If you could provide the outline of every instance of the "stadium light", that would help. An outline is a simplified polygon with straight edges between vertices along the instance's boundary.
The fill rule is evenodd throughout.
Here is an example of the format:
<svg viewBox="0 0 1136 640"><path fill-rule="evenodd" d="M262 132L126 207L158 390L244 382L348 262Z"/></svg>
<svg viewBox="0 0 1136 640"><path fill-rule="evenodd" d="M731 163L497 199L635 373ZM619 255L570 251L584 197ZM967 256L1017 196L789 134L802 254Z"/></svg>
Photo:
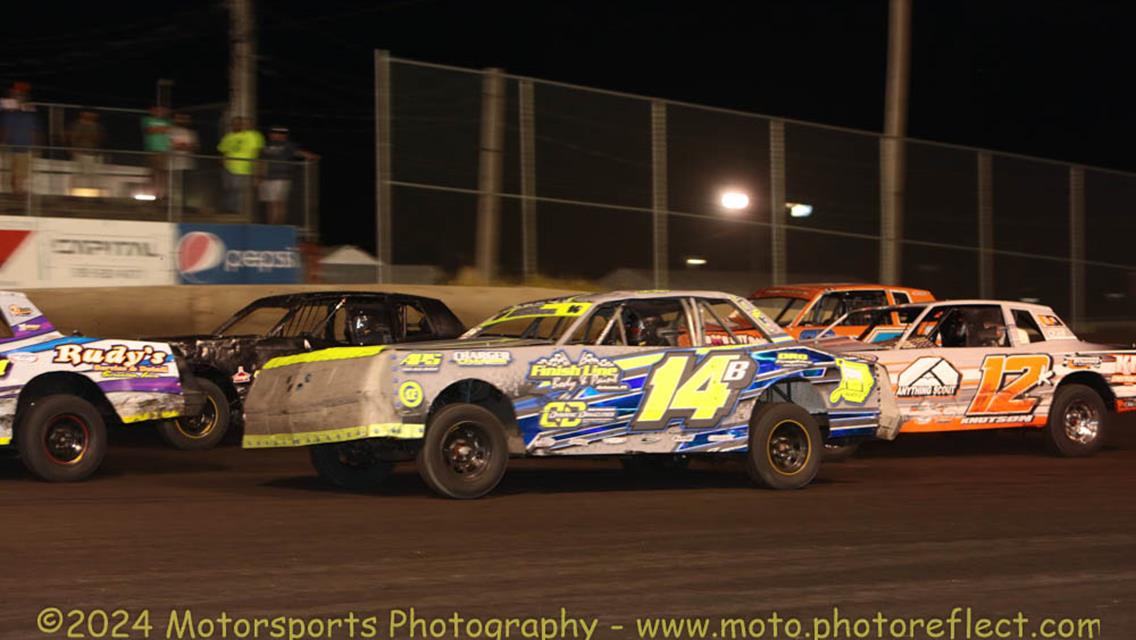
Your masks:
<svg viewBox="0 0 1136 640"><path fill-rule="evenodd" d="M728 210L743 210L748 208L750 204L750 198L748 194L744 192L736 190L724 190L720 196L720 203L722 207Z"/></svg>
<svg viewBox="0 0 1136 640"><path fill-rule="evenodd" d="M786 202L786 207L789 211L791 217L798 218L808 217L812 215L813 209L812 205L801 203Z"/></svg>
<svg viewBox="0 0 1136 640"><path fill-rule="evenodd" d="M701 258L696 258L692 257L686 259L686 264L689 266L701 266L706 264L708 260Z"/></svg>
<svg viewBox="0 0 1136 640"><path fill-rule="evenodd" d="M154 201L157 199L155 194L142 193L138 193L133 195L133 199L140 201Z"/></svg>

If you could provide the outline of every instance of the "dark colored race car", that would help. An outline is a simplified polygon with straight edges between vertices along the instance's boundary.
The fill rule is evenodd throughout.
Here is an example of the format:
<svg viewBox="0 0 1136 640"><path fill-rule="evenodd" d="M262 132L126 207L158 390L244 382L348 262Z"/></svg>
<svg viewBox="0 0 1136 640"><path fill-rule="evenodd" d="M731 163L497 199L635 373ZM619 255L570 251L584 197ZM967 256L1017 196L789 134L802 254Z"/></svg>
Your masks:
<svg viewBox="0 0 1136 640"><path fill-rule="evenodd" d="M161 338L185 356L206 397L205 410L197 417L168 420L159 428L163 436L172 446L186 450L211 448L222 440L232 423L240 419L244 399L257 370L269 359L339 346L362 346L456 338L464 332L463 324L443 302L432 298L393 293L361 292L308 292L260 298L241 309L210 334Z"/></svg>

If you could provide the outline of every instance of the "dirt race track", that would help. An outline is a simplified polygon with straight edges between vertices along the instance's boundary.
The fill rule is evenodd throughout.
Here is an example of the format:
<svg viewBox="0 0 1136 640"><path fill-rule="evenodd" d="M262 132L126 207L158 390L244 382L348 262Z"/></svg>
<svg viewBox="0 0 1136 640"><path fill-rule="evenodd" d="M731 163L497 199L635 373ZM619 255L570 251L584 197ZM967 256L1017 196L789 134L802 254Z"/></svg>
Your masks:
<svg viewBox="0 0 1136 640"><path fill-rule="evenodd" d="M2 541L0 638L63 638L36 631L36 615L42 608L152 610L153 638L166 637L170 609L190 609L197 616L343 616L350 610L387 619L388 609L415 607L418 615L516 616L569 615L598 617L597 638L637 637L635 618L651 616L766 617L775 609L782 616L832 615L833 604L846 616L947 616L953 606L974 607L974 615L1099 618L1101 638L1136 639L1136 419L1117 424L1109 448L1092 459L1056 459L1044 453L1038 440L1017 434L905 437L900 443L876 443L856 459L824 466L815 485L796 493L751 489L740 467L697 465L682 476L660 479L629 476L613 461L527 461L514 464L500 489L487 499L462 503L432 497L409 465L399 470L381 494L359 495L329 490L312 474L304 450L243 451L234 446L198 454L164 449L151 432L116 435L103 470L91 482L53 486L31 480L14 458L0 459Z"/></svg>

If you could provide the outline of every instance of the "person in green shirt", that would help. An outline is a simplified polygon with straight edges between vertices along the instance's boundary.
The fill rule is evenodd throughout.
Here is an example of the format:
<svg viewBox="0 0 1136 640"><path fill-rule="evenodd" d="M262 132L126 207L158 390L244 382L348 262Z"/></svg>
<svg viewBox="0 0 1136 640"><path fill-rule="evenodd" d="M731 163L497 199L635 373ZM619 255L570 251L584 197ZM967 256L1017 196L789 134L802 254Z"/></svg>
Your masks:
<svg viewBox="0 0 1136 640"><path fill-rule="evenodd" d="M239 116L232 119L231 130L221 140L217 147L224 157L223 183L225 195L223 206L225 211L237 213L244 211L251 205L251 188L260 151L264 146L265 142L261 133L248 127L248 120Z"/></svg>
<svg viewBox="0 0 1136 640"><path fill-rule="evenodd" d="M168 110L162 106L154 106L150 108L149 114L142 119L142 126L144 142L144 149L149 153L148 158L152 171L152 193L159 198L164 198L168 183L168 153L170 149L170 144L168 132L171 125L168 115Z"/></svg>

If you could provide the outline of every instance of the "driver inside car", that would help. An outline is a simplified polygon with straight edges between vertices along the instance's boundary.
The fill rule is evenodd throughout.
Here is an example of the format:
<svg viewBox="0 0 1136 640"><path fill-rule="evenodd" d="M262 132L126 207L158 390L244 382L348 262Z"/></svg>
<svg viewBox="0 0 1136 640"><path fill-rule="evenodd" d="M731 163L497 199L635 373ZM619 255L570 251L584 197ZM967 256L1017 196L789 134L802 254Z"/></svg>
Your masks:
<svg viewBox="0 0 1136 640"><path fill-rule="evenodd" d="M365 346L385 344L392 342L392 336L390 327L382 316L374 310L360 309L353 314L351 321L351 328L357 344Z"/></svg>

